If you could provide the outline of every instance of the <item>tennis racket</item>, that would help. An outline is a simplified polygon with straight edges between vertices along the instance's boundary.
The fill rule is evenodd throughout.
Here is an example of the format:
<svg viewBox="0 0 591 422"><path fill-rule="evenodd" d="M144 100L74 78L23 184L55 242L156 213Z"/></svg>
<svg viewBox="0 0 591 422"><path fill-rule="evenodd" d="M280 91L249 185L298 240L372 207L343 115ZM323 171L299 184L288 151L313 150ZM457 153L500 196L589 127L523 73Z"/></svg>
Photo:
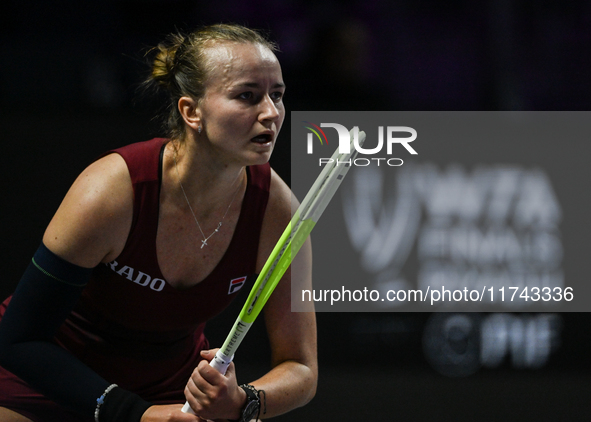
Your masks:
<svg viewBox="0 0 591 422"><path fill-rule="evenodd" d="M350 153L339 153L339 148L334 152L330 160L325 166L300 205L268 258L227 338L210 363L213 368L224 375L237 349L274 290L277 285L317 222L350 168L357 154L354 144L354 131L359 130L355 128L350 131ZM362 145L366 137L365 132L359 132L358 145ZM194 413L187 402L181 410L186 413Z"/></svg>

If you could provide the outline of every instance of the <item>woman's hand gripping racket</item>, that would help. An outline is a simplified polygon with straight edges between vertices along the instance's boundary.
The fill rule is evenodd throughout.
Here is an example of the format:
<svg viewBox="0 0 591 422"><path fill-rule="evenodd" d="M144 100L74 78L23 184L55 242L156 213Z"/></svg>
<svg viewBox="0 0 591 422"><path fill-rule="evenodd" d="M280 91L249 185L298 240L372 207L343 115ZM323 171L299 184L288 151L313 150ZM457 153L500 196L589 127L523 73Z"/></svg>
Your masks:
<svg viewBox="0 0 591 422"><path fill-rule="evenodd" d="M334 153L330 160L325 166L300 205L273 250L252 288L247 300L224 343L209 364L224 375L233 357L235 352L277 285L317 222L350 168L357 153L353 142L354 132L359 129L354 127L350 133L351 137L349 153L339 153L339 147ZM359 132L358 138L358 145L362 145L366 137L365 132ZM194 413L187 401L181 411L187 413Z"/></svg>

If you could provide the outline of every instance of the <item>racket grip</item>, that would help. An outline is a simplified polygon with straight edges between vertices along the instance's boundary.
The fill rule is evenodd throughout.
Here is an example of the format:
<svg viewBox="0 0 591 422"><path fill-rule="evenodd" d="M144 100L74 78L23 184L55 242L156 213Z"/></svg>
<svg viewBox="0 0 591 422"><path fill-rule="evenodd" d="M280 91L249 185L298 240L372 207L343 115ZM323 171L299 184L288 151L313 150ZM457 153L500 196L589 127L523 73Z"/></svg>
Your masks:
<svg viewBox="0 0 591 422"><path fill-rule="evenodd" d="M210 363L210 365L224 376L230 363L232 362L234 355L229 357L222 353L220 349L218 351Z"/></svg>
<svg viewBox="0 0 591 422"><path fill-rule="evenodd" d="M229 365L232 361L234 356L233 355L229 357L222 353L220 349L218 351L210 363L210 365L224 376L226 372ZM188 402L186 402L182 409L182 412L191 414L195 414L190 406Z"/></svg>
<svg viewBox="0 0 591 422"><path fill-rule="evenodd" d="M195 415L195 413L190 406L188 402L185 402L184 407L183 405L182 411L183 413L187 413L190 414Z"/></svg>

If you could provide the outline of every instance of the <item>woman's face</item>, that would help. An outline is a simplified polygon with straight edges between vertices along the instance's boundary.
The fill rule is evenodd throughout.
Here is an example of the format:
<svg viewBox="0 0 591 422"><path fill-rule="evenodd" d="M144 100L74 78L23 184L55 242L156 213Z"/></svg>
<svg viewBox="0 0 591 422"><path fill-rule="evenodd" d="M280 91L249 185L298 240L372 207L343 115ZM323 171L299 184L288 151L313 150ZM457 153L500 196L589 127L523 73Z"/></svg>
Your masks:
<svg viewBox="0 0 591 422"><path fill-rule="evenodd" d="M208 50L209 70L205 84L204 97L199 101L197 110L200 114L203 132L197 136L198 142L202 140L214 154L227 164L234 162L243 165L263 164L268 161L285 116L283 97L285 88L279 63L275 55L267 48L261 45L248 43L226 43Z"/></svg>

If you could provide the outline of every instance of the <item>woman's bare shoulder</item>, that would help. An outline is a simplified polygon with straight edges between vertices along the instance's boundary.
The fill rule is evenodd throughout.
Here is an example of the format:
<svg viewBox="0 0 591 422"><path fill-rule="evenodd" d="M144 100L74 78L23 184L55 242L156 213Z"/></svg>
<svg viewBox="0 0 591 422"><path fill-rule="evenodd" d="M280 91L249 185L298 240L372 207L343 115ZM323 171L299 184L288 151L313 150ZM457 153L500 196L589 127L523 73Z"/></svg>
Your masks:
<svg viewBox="0 0 591 422"><path fill-rule="evenodd" d="M123 248L131 226L133 211L133 190L127 165L119 154L109 154L93 163L84 170L73 183L45 232L43 239L46 246L55 253L65 259L80 266L91 267L116 257Z"/></svg>
<svg viewBox="0 0 591 422"><path fill-rule="evenodd" d="M260 269L281 235L285 229L291 218L293 204L296 201L289 187L274 170L271 170L271 182L268 202L262 226L259 247L259 257L257 265Z"/></svg>
<svg viewBox="0 0 591 422"><path fill-rule="evenodd" d="M291 190L289 187L273 169L271 172L271 183L269 197L269 211L279 217L288 220L291 218L293 203L295 199Z"/></svg>

